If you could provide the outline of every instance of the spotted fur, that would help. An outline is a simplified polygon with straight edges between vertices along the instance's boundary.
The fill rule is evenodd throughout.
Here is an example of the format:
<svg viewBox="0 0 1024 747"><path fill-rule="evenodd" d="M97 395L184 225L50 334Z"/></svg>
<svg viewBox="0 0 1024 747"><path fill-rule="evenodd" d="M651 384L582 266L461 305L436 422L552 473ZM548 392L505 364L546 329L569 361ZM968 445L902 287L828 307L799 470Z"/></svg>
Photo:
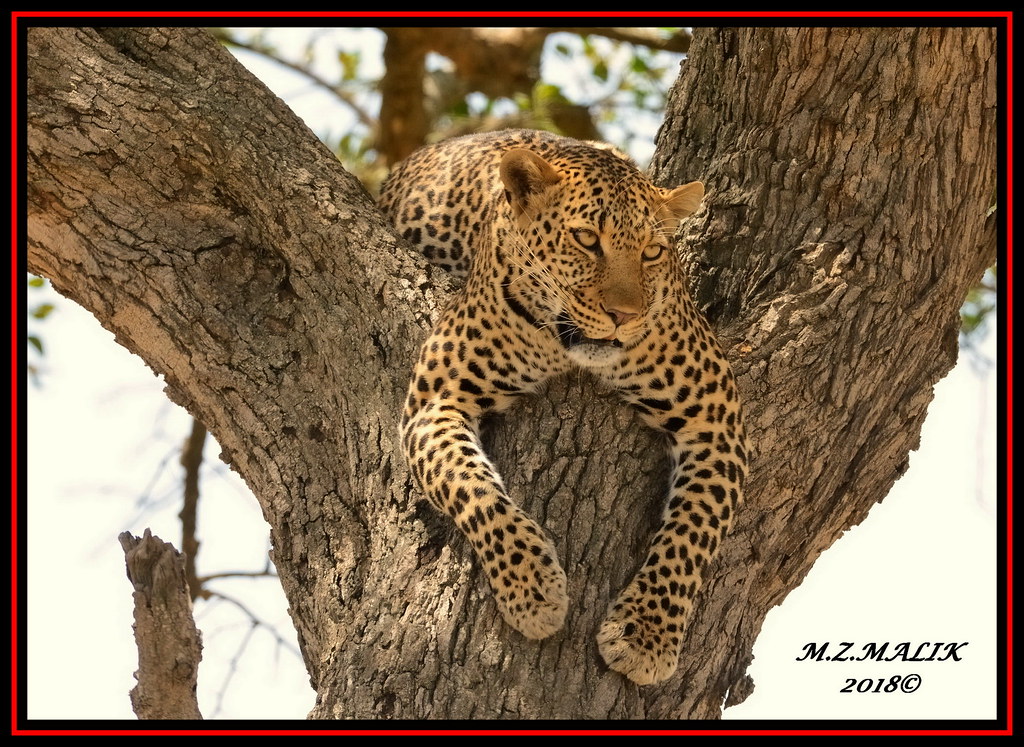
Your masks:
<svg viewBox="0 0 1024 747"><path fill-rule="evenodd" d="M611 606L598 633L599 651L609 666L643 685L664 680L675 671L683 632L705 567L718 550L741 497L747 466L747 450L734 377L714 336L691 302L673 239L678 222L698 208L704 189L698 181L669 190L656 187L615 149L534 131L506 131L453 139L420 150L398 165L382 187L381 204L401 234L434 262L467 280L424 344L415 369L401 421L403 447L414 477L431 504L454 520L478 555L505 621L529 638L546 638L561 628L567 608L566 577L549 536L513 502L481 445L478 428L481 416L508 408L517 397L575 366L585 368L617 390L651 426L665 433L673 465L668 500L642 566Z"/></svg>

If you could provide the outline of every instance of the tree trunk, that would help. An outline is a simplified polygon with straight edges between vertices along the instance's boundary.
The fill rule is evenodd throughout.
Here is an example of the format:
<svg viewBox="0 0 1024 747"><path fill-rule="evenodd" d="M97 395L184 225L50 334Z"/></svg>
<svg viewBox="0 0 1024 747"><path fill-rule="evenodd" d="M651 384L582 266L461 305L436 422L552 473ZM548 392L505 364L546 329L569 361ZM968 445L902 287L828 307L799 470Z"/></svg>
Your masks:
<svg viewBox="0 0 1024 747"><path fill-rule="evenodd" d="M313 718L717 718L725 697L739 703L752 688L745 673L763 617L802 579L819 554L887 494L915 447L933 386L955 362L958 304L994 258L995 222L985 217L995 189L995 32L990 29L732 29L699 31L672 95L653 170L664 185L700 178L709 188L707 208L687 223L688 255L697 293L730 352L745 401L754 457L747 499L697 601L677 675L661 686L640 688L603 666L594 638L607 607L639 566L667 487L667 467L656 438L586 375L570 376L489 427L489 448L511 492L553 537L568 575L570 608L563 631L542 642L528 641L504 625L463 538L419 499L399 454L397 418L417 346L451 291L447 279L402 248L366 194L296 117L200 30L35 28L28 32L28 267L88 309L167 381L167 393L206 425L256 495L270 528L275 559L317 698Z"/></svg>
<svg viewBox="0 0 1024 747"><path fill-rule="evenodd" d="M694 652L693 671L719 672L719 697L732 685L728 705L745 700L752 684L742 676L765 614L801 582L819 555L849 528L860 523L908 467L908 452L916 449L934 384L951 370L958 352L959 309L967 290L996 259L996 221L988 215L996 190L996 35L994 29L831 29L702 30L674 90L652 168L658 179L673 183L700 175L710 187L709 209L687 225L696 296L718 329L737 372L754 453L747 497L699 610L708 617L691 624L690 640L714 641L715 654ZM688 713L713 717L719 706L711 697Z"/></svg>

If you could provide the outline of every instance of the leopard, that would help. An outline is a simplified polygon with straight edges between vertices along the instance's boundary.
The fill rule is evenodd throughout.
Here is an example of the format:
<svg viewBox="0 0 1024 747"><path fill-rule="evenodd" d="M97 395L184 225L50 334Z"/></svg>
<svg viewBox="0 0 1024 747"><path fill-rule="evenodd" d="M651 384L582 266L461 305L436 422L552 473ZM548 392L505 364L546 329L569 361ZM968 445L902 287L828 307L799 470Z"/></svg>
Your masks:
<svg viewBox="0 0 1024 747"><path fill-rule="evenodd" d="M611 604L597 632L598 651L607 666L640 686L663 682L676 671L685 630L704 571L719 551L742 498L749 453L735 376L709 324L693 302L676 237L681 222L700 208L705 186L698 180L669 189L657 186L617 147L536 130L508 130L455 137L421 148L394 166L382 185L378 203L403 239L462 283L420 349L400 418L401 447L412 477L426 500L455 523L476 555L504 621L528 639L545 639L561 629L568 609L567 579L551 536L513 500L481 442L481 419L509 408L523 395L533 393L554 377L582 368L619 394L648 426L664 434L672 470L660 522L635 575Z"/></svg>

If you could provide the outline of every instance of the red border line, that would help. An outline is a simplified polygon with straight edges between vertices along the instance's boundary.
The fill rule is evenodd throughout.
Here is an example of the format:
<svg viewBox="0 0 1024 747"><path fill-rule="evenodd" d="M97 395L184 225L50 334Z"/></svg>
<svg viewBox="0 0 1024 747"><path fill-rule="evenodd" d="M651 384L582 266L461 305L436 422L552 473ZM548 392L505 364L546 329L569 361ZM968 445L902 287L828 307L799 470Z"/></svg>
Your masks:
<svg viewBox="0 0 1024 747"><path fill-rule="evenodd" d="M477 736L560 736L568 734L582 736L616 735L621 736L720 736L753 735L798 736L808 735L831 736L866 735L875 736L892 735L935 736L950 735L993 736L1004 735L1009 732L1001 730L963 730L959 731L931 729L927 730L869 729L864 730L846 729L786 729L770 730L766 729L748 730L731 729L715 730L708 729L680 730L654 729L650 730L576 729L559 730L551 729L503 729L490 731L482 729L379 729L360 729L350 730L328 729L293 730L281 729L255 730L226 730L222 731L195 729L169 730L102 730L71 729L67 730L29 730L18 732L21 736L87 736L120 735L157 736L169 735L190 736L197 735L253 735L286 736L321 735L352 736L368 735L397 736L468 735Z"/></svg>
<svg viewBox="0 0 1024 747"><path fill-rule="evenodd" d="M1012 734L1013 710L1013 558L1013 493L1012 484L1013 374L1013 307L1012 282L1013 242L1012 233L1013 175L1012 137L1013 127L1013 31L1012 12L1006 19L1006 144L1005 203L996 208L1005 215L1005 270L999 270L1004 276L1005 329L1006 385L1006 442L1005 446L1007 551L1006 564L1006 630L1012 633L1006 636L1006 698L1007 730Z"/></svg>
<svg viewBox="0 0 1024 747"><path fill-rule="evenodd" d="M66 17L173 17L177 18L246 17L276 18L305 17L313 18L338 17L364 18L369 17L514 18L533 17L548 18L571 17L610 18L707 17L734 18L759 17L788 18L1008 18L1013 14L1008 11L815 11L811 12L793 11L694 11L688 12L652 11L623 12L619 11L362 11L103 11L63 12L59 11L14 11L11 16L29 18Z"/></svg>
<svg viewBox="0 0 1024 747"><path fill-rule="evenodd" d="M11 539L10 543L11 563L11 661L12 725L12 733L16 731L18 707L18 667L16 663L20 661L18 647L18 606L16 597L18 589L19 516L18 512L19 420L20 360L18 344L21 338L19 334L19 302L21 295L17 292L24 282L19 273L19 261L21 245L19 241L19 213L20 175L19 110L17 25L12 17L11 32L11 205L11 268L11 331L11 380L12 384L11 399Z"/></svg>

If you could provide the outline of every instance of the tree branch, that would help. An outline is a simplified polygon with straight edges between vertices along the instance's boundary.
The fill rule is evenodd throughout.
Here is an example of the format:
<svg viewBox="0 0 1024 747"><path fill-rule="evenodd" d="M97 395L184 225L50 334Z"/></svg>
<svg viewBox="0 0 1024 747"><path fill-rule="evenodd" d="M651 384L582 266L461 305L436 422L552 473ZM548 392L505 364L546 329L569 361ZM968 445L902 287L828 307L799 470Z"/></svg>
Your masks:
<svg viewBox="0 0 1024 747"><path fill-rule="evenodd" d="M139 719L202 719L196 697L198 669L202 651L201 637L194 623L182 557L171 545L156 538L146 529L141 539L125 532L118 536L125 553L128 577L134 587L135 613L134 631L139 653L139 667L136 673L137 685L130 691L133 708Z"/></svg>
<svg viewBox="0 0 1024 747"><path fill-rule="evenodd" d="M199 597L201 590L201 583L197 576L196 567L199 545L197 533L197 521L200 485L199 474L207 432L206 427L193 417L191 431L183 446L180 462L185 471L182 509L179 514L182 524L182 545L184 556L186 577L192 601Z"/></svg>
<svg viewBox="0 0 1024 747"><path fill-rule="evenodd" d="M383 55L385 72L380 82L381 105L377 149L384 157L385 162L390 166L403 159L425 142L430 126L424 99L424 81L426 56L428 49L421 38L425 30L385 29L386 39Z"/></svg>
<svg viewBox="0 0 1024 747"><path fill-rule="evenodd" d="M448 299L452 281L417 257L397 249L395 236L364 190L292 112L203 31L183 29L85 29L32 27L28 33L28 264L58 290L92 311L117 339L165 377L168 394L210 429L222 447L221 457L243 475L271 525L273 557L298 627L303 655L314 681L350 625L339 622L357 611L343 602L360 597L367 571L385 558L369 559L368 515L389 516L399 526L409 496L397 455L397 416L417 343L429 329L431 312Z"/></svg>
<svg viewBox="0 0 1024 747"><path fill-rule="evenodd" d="M652 28L632 27L544 27L548 34L563 32L581 35L595 35L604 37L612 40L646 47L651 49L685 54L689 51L692 35L685 29L678 29L670 35L666 35Z"/></svg>

